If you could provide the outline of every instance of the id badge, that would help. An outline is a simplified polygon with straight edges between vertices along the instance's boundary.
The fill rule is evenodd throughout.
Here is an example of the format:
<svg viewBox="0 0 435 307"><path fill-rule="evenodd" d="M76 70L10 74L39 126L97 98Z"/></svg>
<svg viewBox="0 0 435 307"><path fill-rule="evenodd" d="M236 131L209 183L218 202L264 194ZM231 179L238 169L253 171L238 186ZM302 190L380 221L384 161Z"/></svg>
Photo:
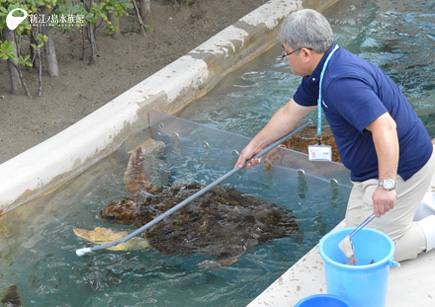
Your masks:
<svg viewBox="0 0 435 307"><path fill-rule="evenodd" d="M332 160L332 150L331 146L327 145L309 145L308 148L309 160L312 161L327 161L331 162Z"/></svg>

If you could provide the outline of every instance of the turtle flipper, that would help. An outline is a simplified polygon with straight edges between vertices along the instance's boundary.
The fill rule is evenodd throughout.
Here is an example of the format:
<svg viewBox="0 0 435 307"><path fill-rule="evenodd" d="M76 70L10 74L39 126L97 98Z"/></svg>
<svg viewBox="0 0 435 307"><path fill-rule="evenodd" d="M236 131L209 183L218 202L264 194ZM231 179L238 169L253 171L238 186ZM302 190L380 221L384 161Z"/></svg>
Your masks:
<svg viewBox="0 0 435 307"><path fill-rule="evenodd" d="M130 233L127 231L117 230L100 227L97 227L93 230L88 230L75 228L74 232L77 236L96 244L100 244L99 245L113 242L121 239ZM142 237L135 237L126 242L110 248L108 250L119 251L141 250L149 247L148 241Z"/></svg>

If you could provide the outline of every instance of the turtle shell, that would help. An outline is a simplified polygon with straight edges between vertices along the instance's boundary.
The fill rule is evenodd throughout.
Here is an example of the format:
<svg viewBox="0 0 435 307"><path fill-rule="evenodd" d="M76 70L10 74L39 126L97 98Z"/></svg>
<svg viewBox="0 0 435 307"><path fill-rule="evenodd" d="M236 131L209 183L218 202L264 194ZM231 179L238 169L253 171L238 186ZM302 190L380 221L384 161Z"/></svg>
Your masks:
<svg viewBox="0 0 435 307"><path fill-rule="evenodd" d="M266 202L240 192L230 186L217 186L149 229L145 235L152 248L166 255L182 255L201 254L207 257L214 257L218 259L237 257L252 248L270 240L292 235L299 234L298 222L290 210L286 210L272 203ZM176 205L204 187L197 183L184 185L179 184L164 188L140 202L136 202L132 199L126 199L113 202L101 211L101 219L115 221L122 224L134 225L140 227Z"/></svg>

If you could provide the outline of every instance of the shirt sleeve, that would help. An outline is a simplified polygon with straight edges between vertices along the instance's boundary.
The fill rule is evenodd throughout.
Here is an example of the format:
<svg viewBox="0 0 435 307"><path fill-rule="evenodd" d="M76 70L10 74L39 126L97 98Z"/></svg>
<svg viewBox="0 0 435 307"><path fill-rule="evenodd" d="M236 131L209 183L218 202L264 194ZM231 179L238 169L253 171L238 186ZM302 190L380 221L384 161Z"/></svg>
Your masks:
<svg viewBox="0 0 435 307"><path fill-rule="evenodd" d="M318 89L318 87L311 85L307 77L304 77L296 92L293 97L294 101L299 105L308 107L317 105Z"/></svg>
<svg viewBox="0 0 435 307"><path fill-rule="evenodd" d="M372 122L380 116L388 111L371 86L362 80L355 78L340 78L340 79L332 81L325 90L325 93L328 103L333 105L338 113L350 124L355 127L361 134L365 128Z"/></svg>

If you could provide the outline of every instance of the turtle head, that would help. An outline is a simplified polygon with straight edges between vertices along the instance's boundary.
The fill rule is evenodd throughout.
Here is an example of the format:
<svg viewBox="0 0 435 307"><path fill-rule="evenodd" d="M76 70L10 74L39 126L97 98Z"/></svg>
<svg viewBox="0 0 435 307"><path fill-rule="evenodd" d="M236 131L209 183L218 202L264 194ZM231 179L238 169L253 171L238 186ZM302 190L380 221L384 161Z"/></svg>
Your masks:
<svg viewBox="0 0 435 307"><path fill-rule="evenodd" d="M145 157L142 151L141 147L137 147L132 153L129 160L126 172L125 172L123 181L124 181L127 193L132 197L136 199L142 199L147 196L151 193L155 191L155 187L150 181L148 177L147 170L145 166Z"/></svg>

